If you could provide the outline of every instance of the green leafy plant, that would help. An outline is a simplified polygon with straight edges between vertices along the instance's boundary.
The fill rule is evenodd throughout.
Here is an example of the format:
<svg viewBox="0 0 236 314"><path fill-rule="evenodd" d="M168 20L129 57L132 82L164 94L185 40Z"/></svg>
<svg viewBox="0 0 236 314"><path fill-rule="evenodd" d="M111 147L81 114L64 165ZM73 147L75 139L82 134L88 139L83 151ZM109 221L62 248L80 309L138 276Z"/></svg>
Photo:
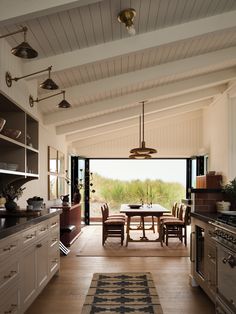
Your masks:
<svg viewBox="0 0 236 314"><path fill-rule="evenodd" d="M236 202L236 178L233 179L233 180L223 186L222 190L225 195L229 197L230 200L235 200Z"/></svg>

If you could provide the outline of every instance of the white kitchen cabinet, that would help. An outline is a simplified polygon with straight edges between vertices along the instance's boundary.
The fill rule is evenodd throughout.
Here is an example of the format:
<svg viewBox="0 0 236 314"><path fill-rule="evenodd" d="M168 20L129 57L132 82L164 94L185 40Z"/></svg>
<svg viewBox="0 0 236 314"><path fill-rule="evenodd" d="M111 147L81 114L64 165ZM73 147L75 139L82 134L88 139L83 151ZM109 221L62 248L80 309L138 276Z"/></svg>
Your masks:
<svg viewBox="0 0 236 314"><path fill-rule="evenodd" d="M3 238L0 242L0 314L24 313L46 285L55 273L59 271L60 262L59 241L60 237L59 230L59 215L56 215L11 236Z"/></svg>

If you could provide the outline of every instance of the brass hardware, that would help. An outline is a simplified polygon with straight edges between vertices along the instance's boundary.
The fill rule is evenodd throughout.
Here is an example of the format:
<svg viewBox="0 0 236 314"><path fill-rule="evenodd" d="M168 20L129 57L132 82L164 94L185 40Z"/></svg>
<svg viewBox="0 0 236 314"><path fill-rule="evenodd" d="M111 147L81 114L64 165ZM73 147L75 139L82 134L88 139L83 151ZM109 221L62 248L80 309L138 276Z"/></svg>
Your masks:
<svg viewBox="0 0 236 314"><path fill-rule="evenodd" d="M28 29L25 25L24 27L20 27L22 28L18 30L17 31L6 34L0 36L0 38L4 38L18 33L23 32L24 34L24 40L22 43L15 47L11 49L11 53L16 56L21 58L28 59L34 58L38 56L38 53L30 46L26 40L26 34L28 30Z"/></svg>
<svg viewBox="0 0 236 314"><path fill-rule="evenodd" d="M38 248L42 247L42 244L40 243L35 246Z"/></svg>
<svg viewBox="0 0 236 314"><path fill-rule="evenodd" d="M65 109L71 107L70 103L69 102L65 100L65 92L63 89L62 91L53 95L47 96L40 99L39 98L33 99L33 98L30 94L29 99L30 108L31 107L33 107L35 102L37 103L43 100L48 99L55 96L62 94L63 94L63 99L58 105L57 104L58 108L63 108Z"/></svg>
<svg viewBox="0 0 236 314"><path fill-rule="evenodd" d="M153 148L150 148L146 147L145 141L144 138L144 107L145 101L143 101L141 102L142 106L142 114L139 119L139 147L134 148L130 150L130 153L129 158L134 159L149 159L151 158L151 154L156 153L157 153L157 150ZM141 135L142 133L142 137Z"/></svg>
<svg viewBox="0 0 236 314"><path fill-rule="evenodd" d="M49 72L48 76L50 77L40 84L40 87L44 89L51 90L55 90L59 88L56 83L52 80L50 76L51 74L52 66L50 66L47 68L42 70L29 74L19 77L15 77L13 78L10 73L10 72L7 71L5 75L6 86L10 87L12 86L12 81L18 82L17 81L23 78L29 77L34 75L37 74L47 71Z"/></svg>
<svg viewBox="0 0 236 314"><path fill-rule="evenodd" d="M135 32L134 24L133 22L136 15L136 13L135 9L131 8L123 10L118 14L117 18L119 22L125 24L125 26L127 30L130 35L135 35L136 31Z"/></svg>

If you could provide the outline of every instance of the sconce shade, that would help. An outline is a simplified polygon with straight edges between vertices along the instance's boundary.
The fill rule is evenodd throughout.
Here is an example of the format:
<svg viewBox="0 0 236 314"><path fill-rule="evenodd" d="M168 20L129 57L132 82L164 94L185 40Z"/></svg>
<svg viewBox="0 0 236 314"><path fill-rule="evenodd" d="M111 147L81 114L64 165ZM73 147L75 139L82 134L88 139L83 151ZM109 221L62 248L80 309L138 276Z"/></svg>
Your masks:
<svg viewBox="0 0 236 314"><path fill-rule="evenodd" d="M12 54L18 57L25 59L30 59L34 58L38 56L38 52L31 47L28 43L24 41L25 42L23 42L17 46L11 49Z"/></svg>
<svg viewBox="0 0 236 314"><path fill-rule="evenodd" d="M47 90L55 90L59 88L58 86L51 78L47 78L45 81L40 84L40 87Z"/></svg>
<svg viewBox="0 0 236 314"><path fill-rule="evenodd" d="M70 108L71 107L70 103L64 99L58 104L58 108L65 108L63 109Z"/></svg>

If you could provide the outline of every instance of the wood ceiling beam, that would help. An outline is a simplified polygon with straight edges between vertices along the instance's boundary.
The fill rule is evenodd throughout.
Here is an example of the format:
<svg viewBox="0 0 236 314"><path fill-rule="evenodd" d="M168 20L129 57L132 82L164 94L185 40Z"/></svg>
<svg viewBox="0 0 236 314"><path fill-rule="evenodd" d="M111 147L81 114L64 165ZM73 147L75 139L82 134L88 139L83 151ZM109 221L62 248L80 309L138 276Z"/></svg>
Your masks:
<svg viewBox="0 0 236 314"><path fill-rule="evenodd" d="M95 118L86 119L66 124L56 127L56 132L58 135L78 131L93 129L97 127L128 119L139 116L141 112L141 108L139 104L135 105L137 106L122 110L94 117ZM222 93L227 87L225 84L218 86L200 90L177 96L171 97L161 100L158 102L153 102L145 104L145 115L150 115L156 112L168 109L171 107L180 106L185 104L194 102L198 100L202 100L207 99Z"/></svg>
<svg viewBox="0 0 236 314"><path fill-rule="evenodd" d="M36 18L55 13L95 3L102 0L39 0L32 0L28 1L22 0L1 0L0 21L0 26L6 26L10 24L23 22L30 19Z"/></svg>
<svg viewBox="0 0 236 314"><path fill-rule="evenodd" d="M25 63L23 66L23 73L32 73L37 71L42 68L48 67L52 63L54 71L61 71L66 69L83 65L95 62L99 62L102 60L115 57L126 54L134 53L138 51L163 45L213 32L229 28L236 27L236 18L235 20L236 11L229 12L177 25L154 31L102 44L62 54L40 59Z"/></svg>
<svg viewBox="0 0 236 314"><path fill-rule="evenodd" d="M210 103L210 100L201 101L180 107L174 108L161 112L155 114L145 118L145 134L150 130L155 129L159 123L165 123L166 119L169 119L173 117L185 115L190 113L196 111L196 114L203 108L207 107ZM72 142L72 145L74 148L79 147L88 146L96 144L100 142L107 141L116 138L120 138L132 134L137 134L137 146L138 144L138 125L136 121L136 126L134 122L134 124L121 126L118 130L118 128L112 132L101 133L90 137L91 138L86 138Z"/></svg>
<svg viewBox="0 0 236 314"><path fill-rule="evenodd" d="M97 126L96 129L92 128L90 129L82 130L79 132L73 133L66 136L66 142L72 142L79 141L93 137L103 136L105 134L113 134L117 132L123 132L127 134L127 129L131 130L135 130L137 133L139 121L137 116L121 121L114 121L113 123L104 125ZM166 116L173 115L173 114L177 115L201 109L209 106L213 99L206 99L204 100L196 101L190 104L184 104L177 107L170 107L167 109L162 111L158 111L151 114L145 114L145 125L154 122L154 121L166 118Z"/></svg>
<svg viewBox="0 0 236 314"><path fill-rule="evenodd" d="M128 105L133 105L144 99L157 100L205 88L215 86L236 78L236 68L231 68L231 69L219 71L212 73L202 75L192 78L168 84L162 86L144 90L111 99L93 103L85 106L81 106L72 108L63 112L59 111L53 113L49 113L43 116L43 121L45 125L55 124L55 125L74 121L89 117L89 115L101 114L114 108L118 109ZM110 88L109 80L104 80L107 81L102 84L100 81L89 84L85 84L80 86L67 89L66 95L69 102L70 102L70 97L76 98L77 88L80 90L83 96L85 92L90 91L90 95L95 88L97 83L102 88L109 86ZM159 70L156 68L156 75L160 76L162 72L158 72L162 69L164 72L165 68L171 71L174 62L162 66ZM195 60L196 59L191 58L198 70L200 67L200 63ZM126 82L125 77L123 77L127 85L132 81L131 76ZM132 73L133 77L137 76L137 71ZM178 69L181 74L182 72L181 65ZM184 67L183 63L181 60L180 62L187 71L188 67ZM142 72L140 80L143 76L144 72ZM151 69L147 69L147 71L152 71ZM179 66L176 62L175 66ZM235 58L236 56L236 49L235 51Z"/></svg>

